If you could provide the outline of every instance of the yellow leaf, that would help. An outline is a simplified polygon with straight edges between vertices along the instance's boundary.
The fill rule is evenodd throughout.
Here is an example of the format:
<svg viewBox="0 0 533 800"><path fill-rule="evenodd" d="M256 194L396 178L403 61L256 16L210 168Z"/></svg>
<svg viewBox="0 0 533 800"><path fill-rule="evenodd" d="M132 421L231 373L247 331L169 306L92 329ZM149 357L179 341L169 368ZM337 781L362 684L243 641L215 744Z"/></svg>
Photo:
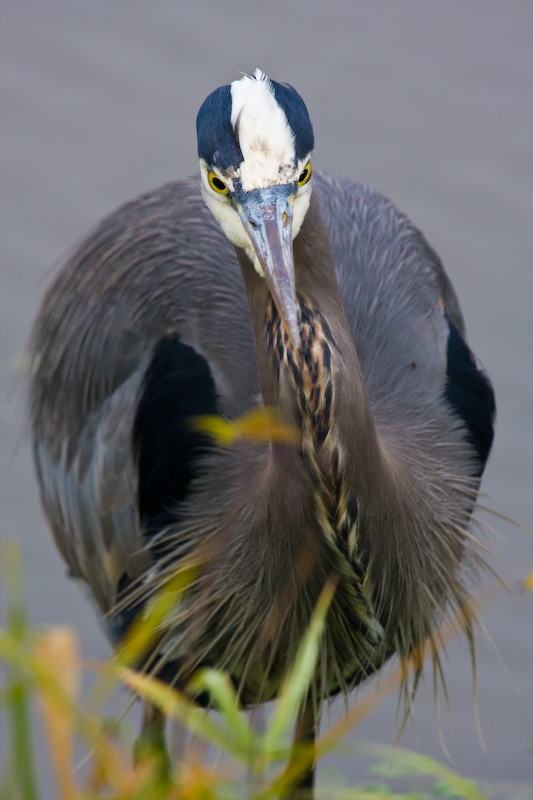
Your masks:
<svg viewBox="0 0 533 800"><path fill-rule="evenodd" d="M295 426L281 420L279 418L277 409L272 407L260 407L247 412L231 422L215 415L202 415L195 418L193 422L194 429L207 434L217 441L221 446L230 446L239 440L243 439L254 442L274 441L287 444L298 445L301 440L301 433Z"/></svg>

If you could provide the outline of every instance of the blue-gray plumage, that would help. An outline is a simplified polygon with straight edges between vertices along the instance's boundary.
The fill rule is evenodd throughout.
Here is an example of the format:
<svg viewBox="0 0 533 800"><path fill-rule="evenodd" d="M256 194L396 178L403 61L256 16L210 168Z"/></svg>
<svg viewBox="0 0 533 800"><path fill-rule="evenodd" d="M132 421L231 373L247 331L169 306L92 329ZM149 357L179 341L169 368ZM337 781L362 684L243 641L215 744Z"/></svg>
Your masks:
<svg viewBox="0 0 533 800"><path fill-rule="evenodd" d="M405 659L435 630L446 610L462 613L468 632L472 626L462 568L482 561L469 527L483 468L491 448L494 402L491 385L467 346L459 303L439 259L418 230L384 196L352 180L311 172L313 133L305 105L295 90L256 74L214 91L202 105L197 124L201 177L174 182L136 199L105 219L72 254L46 296L34 329L31 407L35 456L44 506L58 546L72 574L88 583L114 642L122 636L149 596L172 576L185 559L200 553L202 566L184 605L168 620L150 660L150 670L182 685L199 664L227 669L247 704L272 698L293 658L323 585L332 574L337 582L303 727L313 729L320 699L355 686L396 651ZM298 442L243 440L225 449L192 425L193 418L210 412L233 420L257 404L258 398L298 432Z"/></svg>

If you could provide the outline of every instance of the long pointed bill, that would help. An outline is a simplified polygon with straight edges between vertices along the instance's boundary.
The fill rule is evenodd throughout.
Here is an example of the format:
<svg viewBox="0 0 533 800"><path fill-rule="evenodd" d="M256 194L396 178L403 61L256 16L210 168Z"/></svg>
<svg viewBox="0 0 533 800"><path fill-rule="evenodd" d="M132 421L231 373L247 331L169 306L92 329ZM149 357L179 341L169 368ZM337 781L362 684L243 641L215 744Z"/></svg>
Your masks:
<svg viewBox="0 0 533 800"><path fill-rule="evenodd" d="M300 345L300 340L295 291L294 260L292 238L292 224L293 210L289 199L296 189L293 183L245 192L239 199L239 215L249 236L271 292L284 326L296 347Z"/></svg>

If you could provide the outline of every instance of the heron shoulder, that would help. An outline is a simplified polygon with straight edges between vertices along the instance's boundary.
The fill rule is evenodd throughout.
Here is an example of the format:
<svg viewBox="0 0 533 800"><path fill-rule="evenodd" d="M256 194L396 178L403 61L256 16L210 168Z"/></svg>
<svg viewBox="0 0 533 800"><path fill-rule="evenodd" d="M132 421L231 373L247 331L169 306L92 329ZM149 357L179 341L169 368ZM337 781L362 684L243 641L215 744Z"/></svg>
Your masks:
<svg viewBox="0 0 533 800"><path fill-rule="evenodd" d="M415 225L386 197L360 182L315 172L319 198L328 229L341 294L358 353L378 428L403 417L407 428L418 414L420 426L440 420L441 435L454 438L456 421L463 425L467 440L472 445L481 475L491 447L495 412L494 396L490 382L467 344L462 314L456 293L438 255Z"/></svg>
<svg viewBox="0 0 533 800"><path fill-rule="evenodd" d="M30 345L35 365L31 388L31 415L37 431L42 435L44 420L56 437L76 437L89 417L139 369L160 339L174 330L210 362L224 408L229 413L241 413L257 385L256 370L246 297L234 250L205 206L199 188L197 175L155 189L127 203L103 219L71 252L47 292L34 326ZM225 346L231 329L242 343L240 366Z"/></svg>

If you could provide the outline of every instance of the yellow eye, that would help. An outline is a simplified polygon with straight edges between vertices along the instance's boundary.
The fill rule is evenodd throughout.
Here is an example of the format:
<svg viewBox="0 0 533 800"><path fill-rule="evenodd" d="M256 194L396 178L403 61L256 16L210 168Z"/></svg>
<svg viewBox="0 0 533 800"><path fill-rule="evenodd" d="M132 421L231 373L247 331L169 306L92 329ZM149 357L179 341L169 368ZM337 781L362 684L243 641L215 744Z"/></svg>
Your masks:
<svg viewBox="0 0 533 800"><path fill-rule="evenodd" d="M219 178L213 170L209 171L207 176L209 185L214 191L220 194L228 194L228 188L226 184Z"/></svg>
<svg viewBox="0 0 533 800"><path fill-rule="evenodd" d="M309 160L305 167L300 175L298 179L298 186L301 187L305 185L309 180L311 176L312 172L311 162Z"/></svg>

